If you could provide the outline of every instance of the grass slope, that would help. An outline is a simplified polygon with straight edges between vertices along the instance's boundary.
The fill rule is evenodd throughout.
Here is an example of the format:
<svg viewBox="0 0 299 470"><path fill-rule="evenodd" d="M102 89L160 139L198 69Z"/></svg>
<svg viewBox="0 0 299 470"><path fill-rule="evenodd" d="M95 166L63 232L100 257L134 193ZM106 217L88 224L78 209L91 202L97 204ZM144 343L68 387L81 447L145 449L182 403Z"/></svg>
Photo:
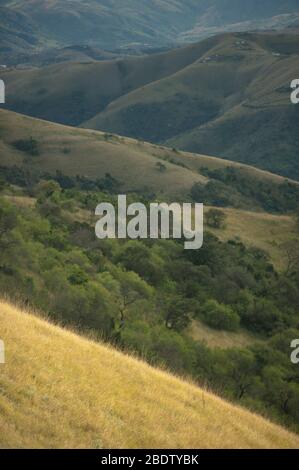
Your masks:
<svg viewBox="0 0 299 470"><path fill-rule="evenodd" d="M0 448L66 448L125 448L299 448L299 437L249 412L225 402L207 392L162 371L154 369L144 363L106 346L92 342L37 318L2 301L0 307L0 317L1 335L6 345L6 365L0 365L0 423L1 429Z"/></svg>
<svg viewBox="0 0 299 470"><path fill-rule="evenodd" d="M167 171L163 172L157 170L157 163L161 161L161 156L171 152L167 150L157 149L153 146L144 144L133 140L105 134L100 132L84 130L59 125L0 110L1 155L0 164L6 166L15 165L32 170L37 170L54 174L57 169L70 176L81 175L93 180L104 177L106 173L109 173L120 182L120 190L128 191L133 190L137 191L148 190L163 194L167 197L186 197L193 183L206 181L204 177L186 168L170 163L166 163ZM32 156L15 149L10 143L20 139L29 139L31 135L37 140L39 148L39 156Z"/></svg>
<svg viewBox="0 0 299 470"><path fill-rule="evenodd" d="M149 56L119 60L70 62L29 70L7 70L2 74L7 86L7 106L12 110L61 123L102 130L174 147L193 152L219 156L226 159L245 163L286 176L299 179L297 152L299 142L295 124L298 120L299 107L290 103L290 82L299 74L298 57L299 34L262 34L236 33L217 36L189 46Z"/></svg>
<svg viewBox="0 0 299 470"><path fill-rule="evenodd" d="M246 246L254 246L266 251L269 255L276 269L280 271L286 268L286 257L280 246L280 245L297 236L297 232L295 219L289 216L268 214L264 212L252 212L243 210L228 208L221 209L226 215L225 227L221 229L208 229L223 241L239 238ZM210 209L206 206L206 210Z"/></svg>
<svg viewBox="0 0 299 470"><path fill-rule="evenodd" d="M124 95L110 103L106 109L83 124L86 127L97 128L140 138L193 152L215 155L228 159L246 163L287 176L299 178L299 170L297 158L298 137L294 123L298 120L298 108L290 104L290 83L299 72L298 55L299 35L276 35L232 34L218 37L218 42L210 45L208 51L199 55L195 61L177 72Z"/></svg>
<svg viewBox="0 0 299 470"><path fill-rule="evenodd" d="M193 340L206 344L208 347L213 348L225 349L236 348L244 348L251 345L260 343L261 341L256 334L254 335L245 330L241 330L238 332L230 332L222 330L216 330L210 327L201 321L196 319L192 321L186 332Z"/></svg>
<svg viewBox="0 0 299 470"><path fill-rule="evenodd" d="M68 175L73 176L79 175L94 179L103 177L108 172L121 183L121 190L143 190L148 189L166 197L178 198L187 197L194 182L205 183L208 179L200 174L200 168L204 166L212 169L230 166L237 166L245 175L249 173L262 180L277 183L284 182L282 177L250 167L206 156L177 152L165 147L161 147L127 138L114 135L108 135L102 132L64 126L32 118L4 110L0 110L0 144L1 152L0 165L6 166L15 165L30 169L53 173L59 170ZM19 139L28 139L32 136L38 143L39 155L32 156L16 149L12 144ZM160 171L157 167L158 162L165 164L166 171Z"/></svg>

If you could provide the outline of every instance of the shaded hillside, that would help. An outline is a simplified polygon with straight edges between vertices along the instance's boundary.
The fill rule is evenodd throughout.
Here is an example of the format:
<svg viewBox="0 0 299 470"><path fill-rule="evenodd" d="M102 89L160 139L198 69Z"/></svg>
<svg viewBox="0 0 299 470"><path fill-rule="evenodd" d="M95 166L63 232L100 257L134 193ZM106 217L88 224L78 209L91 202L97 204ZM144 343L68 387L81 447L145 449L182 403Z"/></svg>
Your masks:
<svg viewBox="0 0 299 470"><path fill-rule="evenodd" d="M2 302L0 306L0 317L1 335L6 345L6 364L1 366L0 385L1 429L0 448L167 448L299 448L299 438L280 427L242 409L225 402L205 391L105 346L95 343L55 326Z"/></svg>
<svg viewBox="0 0 299 470"><path fill-rule="evenodd" d="M208 202L209 198L228 203L231 195L235 204L246 204L252 210L254 205L271 204L281 211L281 203L289 210L294 185L288 183L278 184L282 178L257 170L216 159L177 152L113 135L62 126L2 111L0 129L1 138L0 185L0 291L12 299L20 299L66 325L71 325L134 351L156 364L164 363L173 371L191 375L225 397L266 414L296 429L298 421L298 390L294 368L289 359L290 338L297 337L298 273L296 261L285 264L285 248L296 250L295 220L290 217L228 209L216 210L227 217L227 227L217 229L206 216L204 244L202 249L192 252L185 250L181 241L163 240L96 240L94 230L96 219L94 209L100 201L117 204L117 195L125 189L129 202L163 200L191 200L191 195L200 202ZM207 346L198 335L190 336L187 326L195 323L210 327ZM195 165L206 160L214 164L216 169L202 169L202 173L231 178L228 183L199 174ZM216 331L225 332L225 343L236 347L223 350L224 344ZM219 342L217 350L209 348L212 339ZM269 382L268 369L275 367L275 373ZM200 178L200 184L190 186L194 177ZM167 161L175 155L178 161ZM284 390L274 395L272 390ZM285 407L285 395L289 399Z"/></svg>
<svg viewBox="0 0 299 470"><path fill-rule="evenodd" d="M299 42L298 36L256 36L240 34L223 37L190 65L165 78L147 85L115 100L102 112L84 124L85 127L99 128L156 142L165 143L170 146L194 152L215 155L249 164L291 177L299 177L297 150L299 144L296 124L299 117L299 108L290 103L290 83L299 73L299 62L297 53Z"/></svg>
<svg viewBox="0 0 299 470"><path fill-rule="evenodd" d="M299 73L298 47L299 39L297 34L231 34L211 38L190 46L144 57L100 62L59 64L34 70L8 70L2 74L7 84L7 105L10 109L57 122L98 129L166 145L197 153L202 153L245 163L293 178L299 179L297 149L299 144L296 125L299 108L290 103L290 83Z"/></svg>
<svg viewBox="0 0 299 470"><path fill-rule="evenodd" d="M5 64L10 63L12 53L16 57L23 53L33 53L43 42L42 36L38 32L36 26L32 20L28 16L23 13L12 10L3 6L6 2L1 1L0 6L0 63Z"/></svg>
<svg viewBox="0 0 299 470"><path fill-rule="evenodd" d="M278 28L292 24L294 19L291 15L299 12L298 0L285 0L283 3L277 0L206 0L200 1L192 0L124 0L117 2L110 0L65 1L59 0L54 2L42 0L3 0L2 4L10 8L12 13L22 13L33 23L36 37L45 36L48 41L65 45L81 43L96 45L105 48L123 48L135 44L142 46L155 46L159 47L184 41L202 38L224 31L233 31Z"/></svg>
<svg viewBox="0 0 299 470"><path fill-rule="evenodd" d="M108 133L64 126L32 118L4 110L0 110L0 145L1 151L0 164L3 170L10 167L15 174L14 168L20 168L23 173L20 179L30 175L34 179L35 173L40 176L47 174L54 175L58 172L72 178L81 177L95 181L110 177L118 191L133 191L169 199L188 200L196 200L210 204L255 209L263 209L274 212L287 212L295 210L298 187L296 182L288 181L277 175L248 166L203 155L187 153ZM13 178L20 178L16 173Z"/></svg>

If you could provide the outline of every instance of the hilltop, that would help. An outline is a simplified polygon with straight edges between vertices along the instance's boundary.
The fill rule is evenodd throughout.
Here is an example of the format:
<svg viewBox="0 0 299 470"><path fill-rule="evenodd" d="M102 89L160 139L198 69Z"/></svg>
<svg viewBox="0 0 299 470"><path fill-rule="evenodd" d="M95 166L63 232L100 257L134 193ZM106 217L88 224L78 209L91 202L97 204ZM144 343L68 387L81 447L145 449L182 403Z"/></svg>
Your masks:
<svg viewBox="0 0 299 470"><path fill-rule="evenodd" d="M0 386L0 423L1 427L0 448L125 448L299 448L299 437L256 415L228 403L186 381L181 380L163 371L155 369L142 362L102 344L98 344L40 319L5 302L0 303L1 337L5 340L6 354L6 365L1 365Z"/></svg>
<svg viewBox="0 0 299 470"><path fill-rule="evenodd" d="M295 179L299 179L299 170L297 157L298 137L295 124L298 120L299 107L290 103L290 82L299 74L298 63L299 34L277 34L235 33L212 37L198 43L156 54L146 56L102 61L84 58L81 62L67 62L26 70L9 69L1 74L7 86L7 106L11 110L56 122L100 130L140 139L182 150L208 155L216 155L224 159L245 163Z"/></svg>

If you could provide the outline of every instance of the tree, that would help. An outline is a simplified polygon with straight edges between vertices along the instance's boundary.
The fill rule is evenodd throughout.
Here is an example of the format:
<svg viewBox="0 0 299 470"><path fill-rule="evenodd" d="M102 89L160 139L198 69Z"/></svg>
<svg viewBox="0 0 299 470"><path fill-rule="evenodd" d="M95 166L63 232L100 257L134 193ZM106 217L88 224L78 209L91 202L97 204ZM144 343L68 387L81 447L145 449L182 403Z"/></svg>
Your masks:
<svg viewBox="0 0 299 470"><path fill-rule="evenodd" d="M139 240L129 240L121 250L116 259L119 262L124 266L127 271L133 271L152 285L160 285L165 275L164 268L164 263L160 256Z"/></svg>
<svg viewBox="0 0 299 470"><path fill-rule="evenodd" d="M38 143L36 139L35 140L32 136L28 139L20 139L15 141L12 145L18 150L24 152L33 156L39 156L39 152Z"/></svg>
<svg viewBox="0 0 299 470"><path fill-rule="evenodd" d="M0 178L0 192L1 192L6 188L7 184L5 180L1 175Z"/></svg>
<svg viewBox="0 0 299 470"><path fill-rule="evenodd" d="M254 354L248 350L243 350L231 350L227 352L227 368L225 374L228 378L232 380L232 385L235 390L236 398L240 400L249 392L251 388L254 384L256 380L255 371L256 373L256 367Z"/></svg>
<svg viewBox="0 0 299 470"><path fill-rule="evenodd" d="M297 209L296 213L295 211L295 216L296 228L299 234L299 209Z"/></svg>
<svg viewBox="0 0 299 470"><path fill-rule="evenodd" d="M170 299L166 308L166 313L165 324L168 329L173 329L177 331L184 330L189 324L191 322L192 314L196 308L196 302L185 298L180 297L176 297Z"/></svg>
<svg viewBox="0 0 299 470"><path fill-rule="evenodd" d="M5 202L1 200L0 213L0 245L2 249L12 242L12 241L7 238L9 234L17 224L17 217L15 209Z"/></svg>
<svg viewBox="0 0 299 470"><path fill-rule="evenodd" d="M203 306L201 310L204 320L207 324L213 328L222 330L235 331L238 329L240 321L238 314L233 311L230 307L219 303L215 300L208 300Z"/></svg>
<svg viewBox="0 0 299 470"><path fill-rule="evenodd" d="M61 187L57 181L51 180L41 180L38 184L36 188L36 194L40 201L50 198L55 193L60 193L61 191Z"/></svg>
<svg viewBox="0 0 299 470"><path fill-rule="evenodd" d="M139 300L144 299L149 299L152 294L152 288L134 272L121 271L119 270L116 274L117 279L119 283L119 290L118 295L116 298L119 314L120 321L119 325L119 329L124 328L126 320L126 314L130 306L131 306Z"/></svg>
<svg viewBox="0 0 299 470"><path fill-rule="evenodd" d="M294 239L286 242L280 245L281 248L284 253L286 261L286 268L285 275L287 276L291 276L299 271L299 239Z"/></svg>
<svg viewBox="0 0 299 470"><path fill-rule="evenodd" d="M244 313L242 317L242 321L247 328L254 331L258 333L270 334L271 333L279 330L283 325L283 318L280 311L272 301L267 299L261 298L255 298L253 302Z"/></svg>
<svg viewBox="0 0 299 470"><path fill-rule="evenodd" d="M157 170L162 173L166 171L167 168L166 167L162 162L157 162L156 165Z"/></svg>
<svg viewBox="0 0 299 470"><path fill-rule="evenodd" d="M205 215L206 222L209 227L217 229L220 229L225 227L225 221L227 217L225 213L222 211L218 209L210 209Z"/></svg>

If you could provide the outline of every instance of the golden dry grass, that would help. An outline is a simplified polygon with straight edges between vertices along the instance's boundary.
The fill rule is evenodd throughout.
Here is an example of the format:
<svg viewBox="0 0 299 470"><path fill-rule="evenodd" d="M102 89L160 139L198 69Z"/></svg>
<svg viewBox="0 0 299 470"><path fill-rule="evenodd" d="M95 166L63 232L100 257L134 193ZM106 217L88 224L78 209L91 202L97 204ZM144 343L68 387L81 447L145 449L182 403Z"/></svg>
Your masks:
<svg viewBox="0 0 299 470"><path fill-rule="evenodd" d="M198 320L194 320L189 327L186 332L188 335L196 341L205 342L210 348L216 348L227 349L233 347L245 347L252 344L260 341L256 336L252 335L246 331L230 332L231 331L217 330L209 327L209 326Z"/></svg>
<svg viewBox="0 0 299 470"><path fill-rule="evenodd" d="M279 215L275 215L263 212L254 212L230 208L220 208L227 216L225 229L207 229L223 240L227 240L239 238L247 247L254 246L267 252L276 269L280 271L286 268L286 259L285 254L281 248L281 244L295 237L297 233L295 220L292 216ZM211 209L206 205L205 210Z"/></svg>
<svg viewBox="0 0 299 470"><path fill-rule="evenodd" d="M36 201L36 199L32 197L27 196L11 195L4 195L4 198L10 202L21 208L31 208L35 207Z"/></svg>
<svg viewBox="0 0 299 470"><path fill-rule="evenodd" d="M152 368L143 362L118 352L110 347L92 342L16 308L3 301L0 305L0 331L6 347L6 365L0 365L0 448L67 448L284 448L299 448L299 437L260 417L224 401L190 383L185 382L165 372Z"/></svg>
<svg viewBox="0 0 299 470"><path fill-rule="evenodd" d="M162 172L158 169L157 164L166 153L173 153L168 149L160 149L153 146L122 137L108 135L101 132L74 128L32 118L0 109L0 129L1 133L0 152L0 165L7 166L15 165L54 174L58 170L70 176L80 175L91 179L102 178L109 173L120 182L120 191L146 190L173 198L179 198L186 197L194 183L207 181L205 177L194 171L169 162L165 163L166 171ZM15 149L11 144L20 139L27 139L31 136L38 141L40 155L36 156L30 156Z"/></svg>
<svg viewBox="0 0 299 470"><path fill-rule="evenodd" d="M91 179L102 178L109 173L120 182L120 191L136 191L149 190L159 196L174 200L190 197L190 190L194 183L204 183L209 180L199 172L202 167L219 168L230 166L239 168L242 173L251 175L263 180L270 180L274 183L281 183L284 179L280 176L241 164L203 155L198 155L185 152L176 152L166 147L155 145L125 137L109 135L99 131L75 128L32 118L6 110L0 109L0 130L1 134L0 149L0 165L7 166L15 165L52 174L58 170L70 176L80 175ZM38 141L40 155L32 156L17 150L11 144L17 140L32 137ZM165 171L159 171L157 164L162 163L166 166Z"/></svg>

